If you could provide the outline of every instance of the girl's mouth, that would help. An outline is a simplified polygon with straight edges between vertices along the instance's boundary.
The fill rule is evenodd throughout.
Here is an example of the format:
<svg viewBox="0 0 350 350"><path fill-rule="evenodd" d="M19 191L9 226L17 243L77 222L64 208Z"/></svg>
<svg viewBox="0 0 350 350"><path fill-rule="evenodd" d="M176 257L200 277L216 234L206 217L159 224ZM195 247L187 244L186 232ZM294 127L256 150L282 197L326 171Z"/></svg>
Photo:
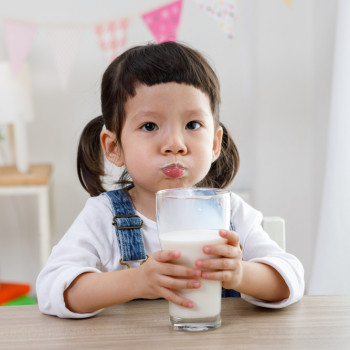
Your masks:
<svg viewBox="0 0 350 350"><path fill-rule="evenodd" d="M186 169L182 165L174 163L175 164L170 164L163 167L162 168L162 172L167 176L173 178L177 178L182 177Z"/></svg>

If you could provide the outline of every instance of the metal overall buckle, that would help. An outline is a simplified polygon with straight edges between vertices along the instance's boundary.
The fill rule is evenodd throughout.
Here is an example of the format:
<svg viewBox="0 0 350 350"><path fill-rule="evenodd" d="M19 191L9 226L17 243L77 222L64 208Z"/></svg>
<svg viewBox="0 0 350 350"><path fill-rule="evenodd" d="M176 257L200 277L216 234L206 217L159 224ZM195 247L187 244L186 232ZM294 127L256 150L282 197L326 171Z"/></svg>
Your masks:
<svg viewBox="0 0 350 350"><path fill-rule="evenodd" d="M143 222L141 218L137 215L116 215L113 219L113 224L118 230L133 229L141 229ZM139 219L139 225L129 226L118 226L116 219L118 219L119 218L135 218ZM130 265L127 263L122 261L122 258L120 258L119 261L120 265L125 266L127 266L127 268L130 268ZM146 259L145 259L140 262L140 266L141 265L146 262L150 255L146 254Z"/></svg>
<svg viewBox="0 0 350 350"><path fill-rule="evenodd" d="M137 215L116 215L113 219L113 224L116 228L120 230L129 229L139 229L142 227L143 223L143 222L139 216ZM140 224L139 225L129 226L118 226L116 219L121 218L131 218L133 217L138 218L140 222Z"/></svg>
<svg viewBox="0 0 350 350"><path fill-rule="evenodd" d="M122 258L120 258L119 261L120 265L124 266L128 266L127 267L129 270L130 266L129 264L122 261ZM140 262L140 266L146 262L148 260L149 256L150 255L146 254L146 259L145 259Z"/></svg>

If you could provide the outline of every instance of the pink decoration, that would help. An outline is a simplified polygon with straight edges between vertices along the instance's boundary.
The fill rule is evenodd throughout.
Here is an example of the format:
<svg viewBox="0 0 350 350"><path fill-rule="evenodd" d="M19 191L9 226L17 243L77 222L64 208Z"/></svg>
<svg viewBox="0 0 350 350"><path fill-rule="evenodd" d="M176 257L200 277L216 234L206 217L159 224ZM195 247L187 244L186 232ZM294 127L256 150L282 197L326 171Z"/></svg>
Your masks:
<svg viewBox="0 0 350 350"><path fill-rule="evenodd" d="M176 41L177 37L177 32L180 20L183 0L179 0L142 15L142 18L154 36L157 42L160 43L166 41Z"/></svg>
<svg viewBox="0 0 350 350"><path fill-rule="evenodd" d="M17 76L28 54L31 45L35 35L37 29L36 25L12 21L4 21L3 25L4 27L5 42L7 47L9 58L14 75Z"/></svg>
<svg viewBox="0 0 350 350"><path fill-rule="evenodd" d="M236 17L236 9L235 0L196 0L200 4L200 8L204 10L207 13L215 19L221 29L225 32L231 40L234 36L234 21Z"/></svg>
<svg viewBox="0 0 350 350"><path fill-rule="evenodd" d="M115 21L111 22L98 24L95 28L95 32L98 38L99 47L106 57L109 63L115 58L116 58L121 51L125 46L127 38L127 32L129 25L129 19L124 19L120 21Z"/></svg>

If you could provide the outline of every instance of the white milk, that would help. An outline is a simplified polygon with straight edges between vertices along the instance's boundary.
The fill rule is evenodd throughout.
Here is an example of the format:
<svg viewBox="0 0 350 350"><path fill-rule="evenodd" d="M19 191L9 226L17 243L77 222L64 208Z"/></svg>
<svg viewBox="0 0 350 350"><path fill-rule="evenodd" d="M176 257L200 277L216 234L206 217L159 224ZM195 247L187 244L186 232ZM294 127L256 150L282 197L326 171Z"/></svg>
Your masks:
<svg viewBox="0 0 350 350"><path fill-rule="evenodd" d="M227 241L218 235L218 230L187 230L185 231L176 231L165 233L160 235L160 242L163 250L179 250L182 256L176 260L176 263L187 266L194 267L196 259L205 259L214 256L203 253L203 245L223 244ZM210 281L201 279L201 287L198 289L185 289L178 292L178 294L191 300L195 303L193 308L186 308L169 302L169 310L170 316L189 319L192 318L201 318L212 317L220 314L221 308L221 281Z"/></svg>

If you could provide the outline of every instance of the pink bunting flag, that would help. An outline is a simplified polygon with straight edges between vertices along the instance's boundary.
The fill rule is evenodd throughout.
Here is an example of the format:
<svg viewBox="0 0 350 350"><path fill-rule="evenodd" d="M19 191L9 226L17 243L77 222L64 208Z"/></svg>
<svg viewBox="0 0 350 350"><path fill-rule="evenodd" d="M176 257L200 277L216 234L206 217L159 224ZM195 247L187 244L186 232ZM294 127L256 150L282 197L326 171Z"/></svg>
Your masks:
<svg viewBox="0 0 350 350"><path fill-rule="evenodd" d="M179 0L142 15L142 18L152 33L158 43L166 41L176 41L177 37L177 32L180 20L182 8L182 4L183 0Z"/></svg>
<svg viewBox="0 0 350 350"><path fill-rule="evenodd" d="M128 26L129 28L129 19L126 18L120 21L114 21L106 23L101 23L95 26L95 32L98 38L99 47L109 62L116 58L125 46L126 45Z"/></svg>
<svg viewBox="0 0 350 350"><path fill-rule="evenodd" d="M5 41L12 69L15 76L17 76L27 56L36 33L37 27L33 24L11 21L5 21L3 22Z"/></svg>
<svg viewBox="0 0 350 350"><path fill-rule="evenodd" d="M212 17L215 19L221 29L227 34L228 38L232 39L234 36L234 23L236 16L236 9L235 0L196 0L199 4L201 9L202 9Z"/></svg>
<svg viewBox="0 0 350 350"><path fill-rule="evenodd" d="M57 66L59 75L61 82L62 87L65 88L67 84L72 64L76 55L77 50L80 39L82 33L83 27L78 25L52 25L45 28L49 36Z"/></svg>

